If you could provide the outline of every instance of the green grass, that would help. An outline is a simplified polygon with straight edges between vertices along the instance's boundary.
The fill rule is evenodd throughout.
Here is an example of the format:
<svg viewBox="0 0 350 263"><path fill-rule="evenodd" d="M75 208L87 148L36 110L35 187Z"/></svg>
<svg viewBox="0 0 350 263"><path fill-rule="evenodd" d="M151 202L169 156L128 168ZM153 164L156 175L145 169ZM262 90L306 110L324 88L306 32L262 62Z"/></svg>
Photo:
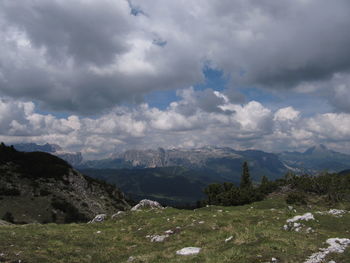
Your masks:
<svg viewBox="0 0 350 263"><path fill-rule="evenodd" d="M24 262L46 263L65 262L92 262L96 263L115 262L126 262L131 255L136 259L132 262L235 262L243 263L270 262L272 257L278 258L280 262L302 262L321 247L325 247L324 241L330 237L350 238L350 214L338 218L327 215L319 215L313 212L328 209L324 207L296 207L296 213L289 210L283 200L275 198L245 206L235 207L219 207L215 206L194 210L180 210L169 208L162 210L147 210L136 212L129 212L119 219L98 224L69 224L63 225L51 224L41 225L37 224L8 226L0 227L0 252L5 254L0 262L16 262L20 259ZM316 231L310 234L285 231L281 229L288 218L312 211L316 220L303 223ZM180 232L174 234L161 243L152 243L145 235L163 234L167 230L176 228L181 227ZM174 253L185 246L195 246L203 248L199 255L192 256L179 256ZM330 255L329 260L333 259L338 263L350 262L350 248L342 254ZM234 236L232 240L226 243L223 241L230 236ZM205 223L199 224L200 220Z"/></svg>

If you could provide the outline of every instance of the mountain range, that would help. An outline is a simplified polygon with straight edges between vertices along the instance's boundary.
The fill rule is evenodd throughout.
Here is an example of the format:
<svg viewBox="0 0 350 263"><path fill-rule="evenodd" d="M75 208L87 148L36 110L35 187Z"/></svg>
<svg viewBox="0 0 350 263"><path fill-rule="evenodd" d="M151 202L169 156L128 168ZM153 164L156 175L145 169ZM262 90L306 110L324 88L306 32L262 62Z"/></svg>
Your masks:
<svg viewBox="0 0 350 263"><path fill-rule="evenodd" d="M290 171L297 174L315 174L326 171L331 172L338 172L350 168L350 155L335 152L322 145L316 145L303 152L268 153L263 151L255 150L238 151L228 147L205 147L193 149L168 149L130 150L120 153L116 153L105 159L71 162L74 167L84 174L116 185L132 199L137 200L148 198L156 200L168 205L176 205L191 204L203 198L203 189L210 183L229 181L239 185L243 161L248 161L251 178L255 183L259 183L262 177L265 176L272 180L283 176ZM43 145L29 144L21 144L14 147L27 151L46 151L61 157L69 162L72 158L64 158L63 151L58 145L47 144Z"/></svg>
<svg viewBox="0 0 350 263"><path fill-rule="evenodd" d="M17 144L14 144L13 147L19 151L26 152L38 152L36 151L50 153L57 156L71 164L71 165L76 166L82 163L83 159L81 152L68 152L63 150L59 145L55 144L49 144L47 143L43 145L41 145L33 143L21 143Z"/></svg>

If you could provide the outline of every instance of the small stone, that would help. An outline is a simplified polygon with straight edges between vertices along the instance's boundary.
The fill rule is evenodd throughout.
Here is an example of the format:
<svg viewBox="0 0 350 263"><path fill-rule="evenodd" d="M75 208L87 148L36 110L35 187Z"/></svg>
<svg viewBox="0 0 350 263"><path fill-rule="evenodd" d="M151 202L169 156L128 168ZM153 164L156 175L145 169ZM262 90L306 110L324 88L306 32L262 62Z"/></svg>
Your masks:
<svg viewBox="0 0 350 263"><path fill-rule="evenodd" d="M271 262L277 262L277 259L273 257L271 260Z"/></svg>
<svg viewBox="0 0 350 263"><path fill-rule="evenodd" d="M114 219L118 218L124 215L126 213L123 211L118 211L118 212L112 215L111 218Z"/></svg>
<svg viewBox="0 0 350 263"><path fill-rule="evenodd" d="M233 236L231 236L225 239L225 243L226 243L232 240L233 238Z"/></svg>
<svg viewBox="0 0 350 263"><path fill-rule="evenodd" d="M167 235L156 235L151 238L151 242L162 242L169 236Z"/></svg>
<svg viewBox="0 0 350 263"><path fill-rule="evenodd" d="M127 261L128 262L132 262L136 259L132 256L130 256Z"/></svg>
<svg viewBox="0 0 350 263"><path fill-rule="evenodd" d="M100 231L95 232L98 234L99 234L102 232Z"/></svg>
<svg viewBox="0 0 350 263"><path fill-rule="evenodd" d="M105 214L98 214L100 215L96 215L95 218L88 222L89 223L99 223L105 221L105 220L107 217L107 215Z"/></svg>
<svg viewBox="0 0 350 263"><path fill-rule="evenodd" d="M179 255L187 256L188 255L194 255L198 254L201 250L201 248L195 247L185 247L180 250L176 251L176 254Z"/></svg>
<svg viewBox="0 0 350 263"><path fill-rule="evenodd" d="M199 221L198 224L204 224L206 222L204 221Z"/></svg>
<svg viewBox="0 0 350 263"><path fill-rule="evenodd" d="M170 230L168 230L164 232L165 234L169 235L174 234L174 231Z"/></svg>

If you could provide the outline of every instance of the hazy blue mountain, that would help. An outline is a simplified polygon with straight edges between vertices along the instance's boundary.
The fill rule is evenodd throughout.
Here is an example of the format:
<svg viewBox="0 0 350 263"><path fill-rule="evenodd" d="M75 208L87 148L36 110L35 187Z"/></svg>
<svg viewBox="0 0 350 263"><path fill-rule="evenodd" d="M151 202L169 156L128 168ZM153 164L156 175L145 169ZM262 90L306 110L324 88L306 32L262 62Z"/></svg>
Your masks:
<svg viewBox="0 0 350 263"><path fill-rule="evenodd" d="M14 146L18 151L29 152L40 151L42 152L53 153L58 151L62 151L62 149L59 145L53 144L49 144L47 143L43 145L39 145L34 143L21 143L17 144L14 144Z"/></svg>
<svg viewBox="0 0 350 263"><path fill-rule="evenodd" d="M28 152L37 152L37 151L50 153L57 156L71 164L71 165L76 166L80 164L83 160L82 154L79 152L67 152L62 149L59 145L53 144L49 144L47 143L43 145L41 145L33 143L18 143L20 144L16 144L12 145L19 151Z"/></svg>
<svg viewBox="0 0 350 263"><path fill-rule="evenodd" d="M285 164L292 170L298 173L309 173L314 174L323 171L334 172L338 172L350 168L350 155L345 154L333 151L329 149L323 144L311 147L304 152L284 152L279 155L280 160Z"/></svg>

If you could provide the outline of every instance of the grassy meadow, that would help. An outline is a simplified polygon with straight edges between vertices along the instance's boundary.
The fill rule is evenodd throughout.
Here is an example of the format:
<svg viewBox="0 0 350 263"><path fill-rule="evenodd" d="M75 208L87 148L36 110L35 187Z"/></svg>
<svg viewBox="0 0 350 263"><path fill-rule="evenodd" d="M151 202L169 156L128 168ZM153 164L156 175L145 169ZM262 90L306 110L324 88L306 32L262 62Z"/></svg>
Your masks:
<svg viewBox="0 0 350 263"><path fill-rule="evenodd" d="M245 206L229 207L212 206L193 210L180 210L172 208L168 208L161 210L148 210L129 212L116 219L110 219L102 223L88 224L35 224L4 226L0 226L0 262L20 262L51 263L68 262L72 263L139 262L161 263L168 262L237 262L241 263L266 262L272 262L272 258L276 258L280 262L304 262L309 256L320 248L328 246L324 243L328 238L338 237L343 238L350 238L350 212L341 217L317 214L316 211L326 211L331 207L309 206L295 206L291 210L282 198L275 197ZM314 230L310 233L282 230L286 220L296 215L301 215L307 212L313 213L315 221L300 222ZM328 254L326 262L333 260L338 263L350 262L350 247L343 254ZM190 256L175 255L177 250L190 246L203 248L199 254ZM168 229L175 232L162 242L151 242L149 235L163 235ZM337 206L342 209L350 209L350 204L342 203ZM232 240L224 241L232 236Z"/></svg>

